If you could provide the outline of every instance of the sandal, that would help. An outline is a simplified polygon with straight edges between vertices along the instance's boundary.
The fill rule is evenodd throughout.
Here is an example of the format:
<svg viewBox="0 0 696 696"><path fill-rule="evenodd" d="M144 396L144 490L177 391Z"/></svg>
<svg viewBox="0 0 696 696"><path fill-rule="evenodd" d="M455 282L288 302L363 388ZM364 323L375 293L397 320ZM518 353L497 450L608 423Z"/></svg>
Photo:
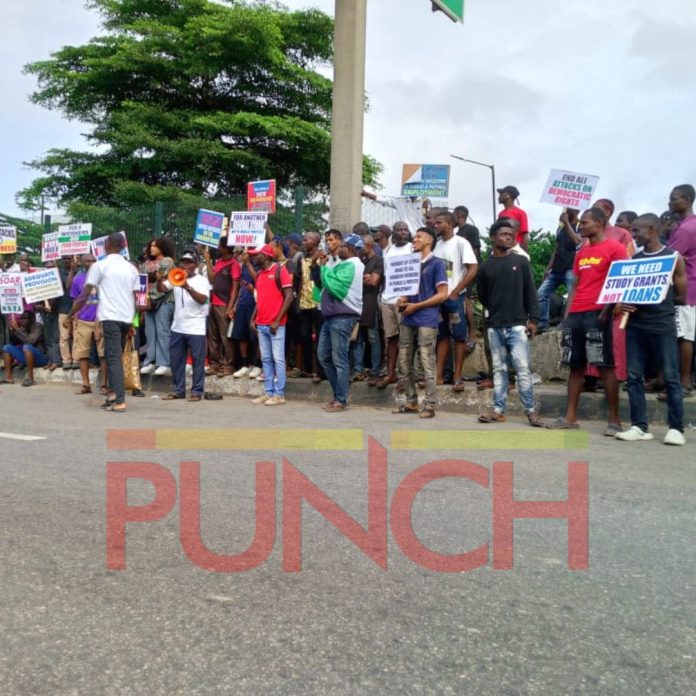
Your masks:
<svg viewBox="0 0 696 696"><path fill-rule="evenodd" d="M613 423L609 423L603 432L603 436L614 438L618 433L622 432L622 426Z"/></svg>
<svg viewBox="0 0 696 696"><path fill-rule="evenodd" d="M125 404L111 404L103 410L118 413L122 413L126 412L127 408Z"/></svg>
<svg viewBox="0 0 696 696"><path fill-rule="evenodd" d="M377 385L379 380L378 378L370 378L367 382L367 386L369 387L373 387Z"/></svg>
<svg viewBox="0 0 696 696"><path fill-rule="evenodd" d="M99 390L99 394L103 396L108 396L109 392L108 387L104 386L101 386Z"/></svg>
<svg viewBox="0 0 696 696"><path fill-rule="evenodd" d="M376 387L380 389L385 389L388 385L397 383L397 377L384 377L377 382Z"/></svg>
<svg viewBox="0 0 696 696"><path fill-rule="evenodd" d="M347 405L335 402L330 405L328 405L323 409L327 412L341 412L347 410Z"/></svg>
<svg viewBox="0 0 696 696"><path fill-rule="evenodd" d="M196 402L201 401L202 397L199 395L190 395L187 400L189 402Z"/></svg>
<svg viewBox="0 0 696 696"><path fill-rule="evenodd" d="M488 389L494 389L494 383L492 379L487 378L482 380L477 383L477 390L482 391Z"/></svg>
<svg viewBox="0 0 696 696"><path fill-rule="evenodd" d="M312 377L312 382L313 384L317 384L321 383L322 379L318 374L313 374Z"/></svg>
<svg viewBox="0 0 696 696"><path fill-rule="evenodd" d="M77 395L91 394L92 390L90 386L84 385L74 393Z"/></svg>
<svg viewBox="0 0 696 696"><path fill-rule="evenodd" d="M580 424L576 422L572 423L568 422L564 417L559 417L544 426L547 429L557 430L570 429L580 429Z"/></svg>
<svg viewBox="0 0 696 696"><path fill-rule="evenodd" d="M33 379L27 378L26 378L22 381L21 386L26 387L34 386L36 383Z"/></svg>
<svg viewBox="0 0 696 696"><path fill-rule="evenodd" d="M435 414L434 408L430 406L426 406L420 411L419 418L424 419L429 419L434 418Z"/></svg>
<svg viewBox="0 0 696 696"><path fill-rule="evenodd" d="M466 390L466 386L463 380L462 381L461 379L456 381L453 385L453 391L456 392L463 392Z"/></svg>
<svg viewBox="0 0 696 696"><path fill-rule="evenodd" d="M186 398L182 395L178 395L174 393L169 393L162 397L162 400L166 401L173 400L180 400Z"/></svg>
<svg viewBox="0 0 696 696"><path fill-rule="evenodd" d="M533 427L537 427L544 428L544 422L543 420L536 411L531 411L527 413L527 419L529 424Z"/></svg>
<svg viewBox="0 0 696 696"><path fill-rule="evenodd" d="M1 381L0 379L0 384L14 384L14 380L12 379L2 379Z"/></svg>
<svg viewBox="0 0 696 696"><path fill-rule="evenodd" d="M415 414L419 412L418 405L414 404L406 403L408 404L401 405L396 409L391 412L394 414Z"/></svg>
<svg viewBox="0 0 696 696"><path fill-rule="evenodd" d="M46 369L50 372L52 373L53 372L58 368L58 365L51 363L52 364L48 365Z"/></svg>
<svg viewBox="0 0 696 696"><path fill-rule="evenodd" d="M506 416L503 414L495 411L491 411L486 413L479 415L477 420L481 423L499 423L506 422Z"/></svg>

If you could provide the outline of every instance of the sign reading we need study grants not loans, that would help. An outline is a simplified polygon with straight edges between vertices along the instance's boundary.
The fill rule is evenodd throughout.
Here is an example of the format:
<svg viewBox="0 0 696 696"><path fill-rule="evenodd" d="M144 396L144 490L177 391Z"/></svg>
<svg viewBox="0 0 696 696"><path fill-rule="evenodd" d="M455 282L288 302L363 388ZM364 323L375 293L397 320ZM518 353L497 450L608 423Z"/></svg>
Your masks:
<svg viewBox="0 0 696 696"><path fill-rule="evenodd" d="M584 211L589 208L599 181L598 176L556 169L552 169L543 191L541 202Z"/></svg>
<svg viewBox="0 0 696 696"><path fill-rule="evenodd" d="M671 284L677 260L677 254L652 258L643 258L612 262L603 287L598 300L598 304L658 304L664 301L666 297Z"/></svg>

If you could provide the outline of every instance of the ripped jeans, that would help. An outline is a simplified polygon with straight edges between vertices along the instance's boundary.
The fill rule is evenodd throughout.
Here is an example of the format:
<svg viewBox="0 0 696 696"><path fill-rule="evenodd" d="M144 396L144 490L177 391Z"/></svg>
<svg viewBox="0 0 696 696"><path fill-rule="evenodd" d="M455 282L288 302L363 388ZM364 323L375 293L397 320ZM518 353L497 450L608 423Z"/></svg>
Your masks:
<svg viewBox="0 0 696 696"><path fill-rule="evenodd" d="M511 361L517 376L517 386L520 400L527 413L535 410L534 396L529 359L529 350L526 326L515 326L509 327L488 329L488 336L492 358L493 370L494 392L493 398L495 411L505 414L507 406L508 386L509 379L508 356Z"/></svg>

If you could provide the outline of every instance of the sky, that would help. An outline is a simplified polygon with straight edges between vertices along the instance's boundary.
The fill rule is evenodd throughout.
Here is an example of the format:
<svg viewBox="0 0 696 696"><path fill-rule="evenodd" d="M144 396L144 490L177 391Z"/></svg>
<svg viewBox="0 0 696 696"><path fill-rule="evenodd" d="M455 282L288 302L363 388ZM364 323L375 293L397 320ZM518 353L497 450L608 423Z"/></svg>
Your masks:
<svg viewBox="0 0 696 696"><path fill-rule="evenodd" d="M483 228L492 222L490 170L449 158L452 153L495 166L498 187L513 183L521 192L520 205L528 211L532 228L554 229L561 209L540 202L543 186L552 167L600 176L597 195L614 199L617 209L662 213L673 185L696 182L696 40L696 14L685 12L685 0L585 0L581 3L540 0L466 0L465 23L456 25L441 13L431 13L430 0L368 0L366 86L370 107L365 119L364 151L383 163L382 194L399 195L403 163L452 164L449 205L467 204L476 223ZM44 59L64 45L81 45L99 32L99 18L78 0L29 0L3 7L4 31L0 44L2 108L0 112L0 148L3 164L0 180L0 212L20 215L13 196L37 175L22 163L41 156L50 147L81 148L86 125L63 120L60 115L31 104L27 97L35 87L34 78L21 74L24 63ZM289 8L315 7L333 14L334 0L284 0Z"/></svg>

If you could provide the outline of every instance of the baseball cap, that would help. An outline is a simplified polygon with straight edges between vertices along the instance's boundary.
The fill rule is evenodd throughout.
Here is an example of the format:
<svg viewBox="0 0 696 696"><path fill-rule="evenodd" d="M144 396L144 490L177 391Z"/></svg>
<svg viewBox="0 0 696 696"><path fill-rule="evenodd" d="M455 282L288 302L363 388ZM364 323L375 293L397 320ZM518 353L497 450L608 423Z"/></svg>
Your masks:
<svg viewBox="0 0 696 696"><path fill-rule="evenodd" d="M302 245L303 241L303 239L301 235L297 233L292 233L287 236L286 240L287 242L291 242L297 245Z"/></svg>
<svg viewBox="0 0 696 696"><path fill-rule="evenodd" d="M502 188L496 189L498 193L506 193L511 195L515 199L519 198L520 194L519 190L515 186L509 185Z"/></svg>
<svg viewBox="0 0 696 696"><path fill-rule="evenodd" d="M270 258L275 258L274 250L273 246L269 244L266 244L260 247L254 249L250 249L248 252L250 255L261 254Z"/></svg>
<svg viewBox="0 0 696 696"><path fill-rule="evenodd" d="M190 260L195 261L196 259L194 255L191 251L185 251L180 257L180 261L186 260Z"/></svg>
<svg viewBox="0 0 696 696"><path fill-rule="evenodd" d="M362 239L359 235L355 234L350 234L343 239L343 242L347 245L352 247L358 250L364 249L364 244Z"/></svg>

